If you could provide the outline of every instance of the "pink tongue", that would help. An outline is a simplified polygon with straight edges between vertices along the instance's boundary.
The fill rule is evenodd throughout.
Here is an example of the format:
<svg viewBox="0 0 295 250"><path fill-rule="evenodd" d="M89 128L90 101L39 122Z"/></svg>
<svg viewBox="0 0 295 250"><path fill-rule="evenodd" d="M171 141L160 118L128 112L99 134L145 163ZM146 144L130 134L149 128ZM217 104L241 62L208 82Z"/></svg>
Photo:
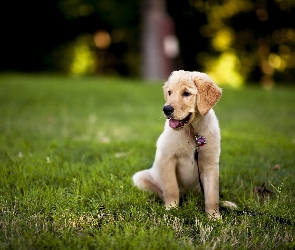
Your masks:
<svg viewBox="0 0 295 250"><path fill-rule="evenodd" d="M172 128L176 128L180 125L180 121L178 120L170 119L169 122L169 126Z"/></svg>

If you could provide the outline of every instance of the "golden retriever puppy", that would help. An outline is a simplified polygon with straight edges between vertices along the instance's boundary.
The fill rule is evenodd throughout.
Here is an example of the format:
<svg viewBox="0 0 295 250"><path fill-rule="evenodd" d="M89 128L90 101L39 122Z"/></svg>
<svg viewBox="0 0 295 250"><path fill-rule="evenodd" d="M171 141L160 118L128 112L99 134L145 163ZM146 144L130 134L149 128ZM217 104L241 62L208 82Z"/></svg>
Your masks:
<svg viewBox="0 0 295 250"><path fill-rule="evenodd" d="M177 207L179 202L180 193L185 193L189 191L197 192L201 188L204 194L205 202L205 211L209 217L217 218L220 217L219 208L219 167L220 145L220 130L217 118L212 108L217 102L222 95L222 91L205 73L197 72L191 72L180 70L172 73L163 88L166 102L163 108L164 115L167 118L164 129L157 142L157 149L153 166L149 169L138 172L133 176L133 182L139 188L145 191L156 192L164 202L166 208Z"/></svg>

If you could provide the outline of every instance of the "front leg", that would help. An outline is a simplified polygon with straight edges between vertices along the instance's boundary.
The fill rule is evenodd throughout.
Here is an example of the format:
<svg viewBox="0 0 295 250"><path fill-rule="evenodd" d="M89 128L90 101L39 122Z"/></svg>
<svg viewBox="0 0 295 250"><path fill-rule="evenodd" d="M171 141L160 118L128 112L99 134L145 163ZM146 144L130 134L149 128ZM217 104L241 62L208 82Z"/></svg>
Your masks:
<svg viewBox="0 0 295 250"><path fill-rule="evenodd" d="M175 157L167 158L163 156L157 161L157 165L159 169L159 180L161 184L161 188L163 193L163 198L166 209L169 209L173 207L177 207L179 203L179 189L176 174L176 161Z"/></svg>
<svg viewBox="0 0 295 250"><path fill-rule="evenodd" d="M207 162L206 165L200 165L200 174L202 185L203 185L205 201L205 212L208 213L209 217L218 218L220 217L219 208L219 170L218 163L212 162Z"/></svg>

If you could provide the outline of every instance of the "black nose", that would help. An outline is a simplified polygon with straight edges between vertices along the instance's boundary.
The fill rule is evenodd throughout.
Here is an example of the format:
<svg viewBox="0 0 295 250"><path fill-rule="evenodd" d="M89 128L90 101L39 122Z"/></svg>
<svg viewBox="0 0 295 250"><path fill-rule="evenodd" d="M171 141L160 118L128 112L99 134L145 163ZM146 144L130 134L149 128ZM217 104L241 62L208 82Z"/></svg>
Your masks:
<svg viewBox="0 0 295 250"><path fill-rule="evenodd" d="M169 105L165 105L163 108L163 113L164 111L165 115L171 115L174 111L174 110L173 106Z"/></svg>

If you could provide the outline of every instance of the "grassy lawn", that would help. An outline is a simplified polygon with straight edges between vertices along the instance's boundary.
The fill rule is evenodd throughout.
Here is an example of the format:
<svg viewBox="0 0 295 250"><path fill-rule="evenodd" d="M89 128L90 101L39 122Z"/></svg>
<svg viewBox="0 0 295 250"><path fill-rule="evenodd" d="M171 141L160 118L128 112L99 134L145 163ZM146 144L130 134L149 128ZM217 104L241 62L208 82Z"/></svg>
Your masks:
<svg viewBox="0 0 295 250"><path fill-rule="evenodd" d="M220 165L220 199L234 201L240 208L260 212L259 216L240 215L223 212L223 221L209 221L204 213L202 193L196 196L188 195L180 208L169 211L165 210L160 200L154 195L142 192L133 186L131 178L136 171L150 167L153 161L156 141L163 128L164 120L161 112L163 104L162 83L151 84L129 79L89 77L79 78L39 75L11 75L1 74L0 82L0 249L232 249L295 249L295 217L294 208L295 184L295 87L276 87L269 91L256 87L247 87L241 90L224 89L222 98L215 108L222 131L222 149ZM254 191L254 187L260 187L264 184L272 193ZM284 218L284 222L274 217Z"/></svg>

